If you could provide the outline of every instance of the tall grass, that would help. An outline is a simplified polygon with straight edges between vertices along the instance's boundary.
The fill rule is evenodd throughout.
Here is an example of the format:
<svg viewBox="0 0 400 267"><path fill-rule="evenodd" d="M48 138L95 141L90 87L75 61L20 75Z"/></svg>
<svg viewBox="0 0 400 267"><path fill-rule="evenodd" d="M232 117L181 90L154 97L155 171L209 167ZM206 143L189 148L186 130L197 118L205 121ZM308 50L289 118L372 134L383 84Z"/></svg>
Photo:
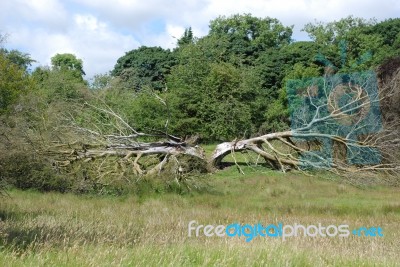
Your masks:
<svg viewBox="0 0 400 267"><path fill-rule="evenodd" d="M253 171L247 167L246 174L241 176L233 166L208 177L211 191L181 195L168 193L116 196L79 195L12 190L9 195L1 198L0 209L0 266L265 266L396 266L400 253L400 207L399 188L381 187L358 188L343 182L338 178L321 172L312 177L301 174L283 174L271 171ZM196 220L202 224L226 224L237 222L254 224L259 222L268 223L282 222L286 224L300 223L305 224L348 224L352 227L369 226L381 226L384 231L384 237L315 238L295 237L284 240L258 237L248 243L242 238L188 237L187 228L190 220Z"/></svg>

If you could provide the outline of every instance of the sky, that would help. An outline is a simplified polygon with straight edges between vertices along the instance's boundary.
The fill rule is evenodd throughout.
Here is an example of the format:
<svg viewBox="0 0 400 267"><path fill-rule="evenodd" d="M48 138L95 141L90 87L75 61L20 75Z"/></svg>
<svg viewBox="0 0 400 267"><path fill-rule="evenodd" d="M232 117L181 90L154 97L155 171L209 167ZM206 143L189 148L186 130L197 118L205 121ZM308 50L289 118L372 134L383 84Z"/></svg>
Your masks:
<svg viewBox="0 0 400 267"><path fill-rule="evenodd" d="M97 74L102 74L112 70L118 58L122 56L127 52L142 45L149 46L160 46L164 48L173 48L187 27L192 27L195 36L200 37L208 34L208 25L211 20L221 15L228 15L249 13L258 17L270 17L279 19L285 26L294 25L293 40L308 40L307 34L301 31L306 23L315 21L330 22L351 15L368 19L374 18L379 21L389 18L399 17L400 11L400 1L396 0L248 0L229 1L225 0L172 0L168 1L156 0L2 0L0 4L0 33L9 35L4 46L8 49L17 49L30 55L38 62L32 67L50 65L50 58L57 53L72 53L83 60L87 80Z"/></svg>

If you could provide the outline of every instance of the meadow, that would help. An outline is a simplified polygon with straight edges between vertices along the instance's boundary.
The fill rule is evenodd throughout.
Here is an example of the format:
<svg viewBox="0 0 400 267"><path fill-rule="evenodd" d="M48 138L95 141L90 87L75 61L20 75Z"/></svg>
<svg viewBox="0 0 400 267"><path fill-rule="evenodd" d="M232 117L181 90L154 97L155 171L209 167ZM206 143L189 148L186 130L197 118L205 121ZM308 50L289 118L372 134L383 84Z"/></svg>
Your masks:
<svg viewBox="0 0 400 267"><path fill-rule="evenodd" d="M201 179L206 186L200 191L193 190L184 194L165 192L153 192L115 196L64 194L53 192L44 193L11 189L0 200L0 266L394 266L399 265L400 245L400 188L377 183L356 184L327 172L316 172L309 174L298 172L283 173L262 168L249 167L243 164L244 175L240 174L234 165ZM188 237L188 223L195 219L200 224L225 225L236 222L252 224L258 223L311 224L335 225L348 224L350 228L379 226L383 228L384 237L350 236L346 238L334 237L289 237L284 242L281 238L258 237L247 243L243 237Z"/></svg>

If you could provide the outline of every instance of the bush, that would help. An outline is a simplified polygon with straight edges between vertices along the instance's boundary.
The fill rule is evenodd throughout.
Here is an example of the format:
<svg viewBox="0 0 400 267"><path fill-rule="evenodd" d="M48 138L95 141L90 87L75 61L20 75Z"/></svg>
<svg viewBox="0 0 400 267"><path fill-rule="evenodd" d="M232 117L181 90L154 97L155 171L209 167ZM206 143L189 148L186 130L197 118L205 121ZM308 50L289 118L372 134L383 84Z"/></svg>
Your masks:
<svg viewBox="0 0 400 267"><path fill-rule="evenodd" d="M65 177L58 174L43 161L31 155L20 152L16 152L1 159L0 167L1 179L11 186L22 189L36 189L40 191L56 191L63 192L68 191L71 185Z"/></svg>

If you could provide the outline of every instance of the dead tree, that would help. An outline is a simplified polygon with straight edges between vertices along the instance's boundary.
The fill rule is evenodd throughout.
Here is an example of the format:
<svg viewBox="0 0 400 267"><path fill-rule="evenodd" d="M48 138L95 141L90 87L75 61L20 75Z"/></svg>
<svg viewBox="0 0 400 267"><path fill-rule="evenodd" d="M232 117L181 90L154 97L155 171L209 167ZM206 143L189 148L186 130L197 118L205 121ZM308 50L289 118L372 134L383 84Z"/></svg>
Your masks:
<svg viewBox="0 0 400 267"><path fill-rule="evenodd" d="M242 140L222 143L218 145L209 161L212 166L220 166L224 157L232 152L245 151L250 151L262 157L271 167L285 171L289 169L297 169L322 168L340 172L381 171L396 173L400 172L400 161L399 116L389 121L382 120L380 104L399 94L400 75L398 71L384 82L380 81L380 87L378 91L376 77L373 72L356 73L349 75L333 75L302 81L293 81L292 85L288 84L289 89L294 89L288 95L291 112L292 130L277 132Z"/></svg>
<svg viewBox="0 0 400 267"><path fill-rule="evenodd" d="M127 170L140 177L160 174L168 167L180 179L184 173L191 170L190 163L181 157L186 157L195 161L204 167L206 171L220 168L224 157L231 153L243 151L254 153L265 160L265 163L275 169L282 170L320 168L341 172L380 171L400 172L400 155L399 122L398 117L389 121L382 120L379 104L399 93L400 73L396 72L387 80L378 82L373 71L348 75L329 75L319 78L293 82L289 87L292 91L288 93L291 112L292 129L286 131L271 133L251 138L218 144L210 158L206 158L202 148L168 133L167 128L168 120L164 131L139 132L109 107L103 107L86 104L87 108L109 116L114 132L104 132L94 124L90 129L81 126L74 118L70 118L67 126L58 131L60 136L65 132L63 137L59 137L57 142L43 144L42 153L53 159L57 169L79 164L96 162L95 167L100 177L117 173L122 177Z"/></svg>
<svg viewBox="0 0 400 267"><path fill-rule="evenodd" d="M64 122L54 130L57 140L50 143L44 142L37 152L51 159L54 167L61 170L84 164L88 165L92 164L92 171L99 178L112 175L123 179L126 173L132 173L139 177L161 174L167 166L175 177L181 177L184 170L190 172L191 168L186 166L189 159L204 163L204 172L206 159L202 147L190 145L183 140L164 131L152 131L148 133L139 132L108 106L100 107L85 103L85 109L108 116L109 124L114 131L113 133L105 133L96 122L89 128L81 126L74 117L64 118Z"/></svg>

